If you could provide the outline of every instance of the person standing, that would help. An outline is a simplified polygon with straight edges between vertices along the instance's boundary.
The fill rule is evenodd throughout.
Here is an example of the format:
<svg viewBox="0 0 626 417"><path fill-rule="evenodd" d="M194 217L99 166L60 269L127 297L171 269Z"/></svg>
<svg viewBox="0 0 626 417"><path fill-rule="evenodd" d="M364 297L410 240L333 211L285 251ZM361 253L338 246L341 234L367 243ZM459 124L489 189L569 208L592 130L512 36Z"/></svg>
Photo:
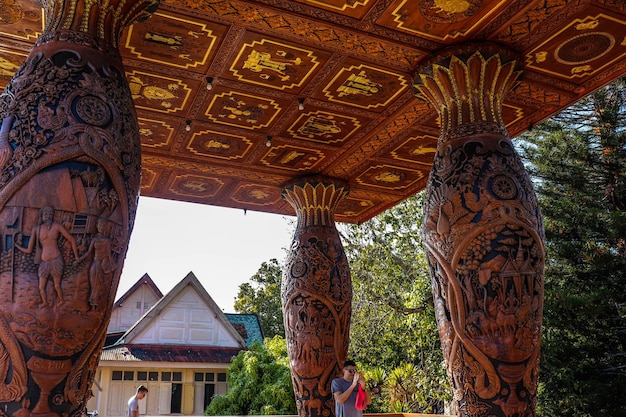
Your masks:
<svg viewBox="0 0 626 417"><path fill-rule="evenodd" d="M365 387L365 379L363 375L357 372L355 361L350 360L344 361L343 372L343 376L332 380L331 387L335 401L335 417L362 417L364 411L356 409L356 400L359 383L365 392L365 407L371 403L371 398Z"/></svg>
<svg viewBox="0 0 626 417"><path fill-rule="evenodd" d="M54 208L48 205L43 207L40 211L40 223L32 229L28 247L26 248L16 244L15 247L24 253L31 254L35 248L35 263L39 265L38 271L39 285L39 289L42 305L46 306L48 303L46 292L47 284L51 276L58 299L58 305L64 304L63 291L62 293L61 281L65 265L61 251L58 246L58 239L61 234L71 245L74 255L75 263L77 263L78 253L75 240L63 225L54 221Z"/></svg>
<svg viewBox="0 0 626 417"><path fill-rule="evenodd" d="M148 390L145 386L141 385L137 388L137 391L135 395L131 397L128 401L128 407L126 417L139 417L139 403L138 401L144 398L148 392Z"/></svg>

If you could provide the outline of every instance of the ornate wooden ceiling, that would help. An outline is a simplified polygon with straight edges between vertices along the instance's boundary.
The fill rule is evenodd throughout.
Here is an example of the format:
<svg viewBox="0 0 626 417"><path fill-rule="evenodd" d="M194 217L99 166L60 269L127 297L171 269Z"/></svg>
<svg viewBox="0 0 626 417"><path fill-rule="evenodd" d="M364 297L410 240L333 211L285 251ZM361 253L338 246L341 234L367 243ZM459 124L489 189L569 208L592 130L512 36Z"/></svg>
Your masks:
<svg viewBox="0 0 626 417"><path fill-rule="evenodd" d="M143 172L142 195L207 204L292 215L294 210L281 197L281 185L297 177L318 174L348 181L351 192L335 212L337 221L363 222L425 187L439 132L436 110L412 95L412 81L420 61L446 46L471 41L490 41L506 45L519 52L525 75L504 103L504 118L512 137L626 72L626 3L621 0L592 1L542 0L535 1L395 0L167 0L152 18L125 31L121 44L127 75L137 109L143 142ZM0 86L5 86L43 29L42 12L31 0L5 0L0 3Z"/></svg>

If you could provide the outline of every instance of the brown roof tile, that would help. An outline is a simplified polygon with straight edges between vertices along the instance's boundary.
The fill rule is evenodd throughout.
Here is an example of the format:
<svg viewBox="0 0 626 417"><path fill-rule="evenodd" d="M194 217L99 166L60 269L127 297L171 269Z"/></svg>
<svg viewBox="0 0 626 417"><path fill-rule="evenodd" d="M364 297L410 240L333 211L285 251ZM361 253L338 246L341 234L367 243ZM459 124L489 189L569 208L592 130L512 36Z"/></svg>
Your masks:
<svg viewBox="0 0 626 417"><path fill-rule="evenodd" d="M102 351L101 360L116 361L134 361L157 362L192 362L215 363L230 363L232 358L238 354L242 348L206 346L182 345L166 345L130 344L128 345L118 345L106 348Z"/></svg>

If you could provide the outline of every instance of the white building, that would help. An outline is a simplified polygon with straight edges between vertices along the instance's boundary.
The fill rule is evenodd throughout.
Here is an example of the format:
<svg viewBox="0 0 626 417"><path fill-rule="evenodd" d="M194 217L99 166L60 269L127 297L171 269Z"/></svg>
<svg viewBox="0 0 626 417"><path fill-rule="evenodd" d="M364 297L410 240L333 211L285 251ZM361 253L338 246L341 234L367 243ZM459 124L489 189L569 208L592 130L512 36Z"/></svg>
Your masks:
<svg viewBox="0 0 626 417"><path fill-rule="evenodd" d="M155 415L181 414L186 415L201 415L214 394L224 394L227 390L226 371L233 357L255 338L263 340L257 315L224 314L191 272L164 297L146 273L134 286L115 303L110 325L107 346L103 349L93 387L94 397L88 404L88 410L97 409L101 415L108 417L119 417L125 414L127 400L133 395L139 385L145 385L150 392L140 403L140 414Z"/></svg>

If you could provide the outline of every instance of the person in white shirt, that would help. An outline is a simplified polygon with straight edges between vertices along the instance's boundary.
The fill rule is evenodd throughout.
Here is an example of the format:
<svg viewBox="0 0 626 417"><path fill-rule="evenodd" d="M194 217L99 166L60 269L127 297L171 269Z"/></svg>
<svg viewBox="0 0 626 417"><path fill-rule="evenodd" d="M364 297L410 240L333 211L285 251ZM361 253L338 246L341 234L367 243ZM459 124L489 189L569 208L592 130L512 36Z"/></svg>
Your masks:
<svg viewBox="0 0 626 417"><path fill-rule="evenodd" d="M128 407L126 417L139 417L139 405L138 401L144 398L148 392L148 390L145 386L141 385L137 389L136 394L129 399L128 403Z"/></svg>

